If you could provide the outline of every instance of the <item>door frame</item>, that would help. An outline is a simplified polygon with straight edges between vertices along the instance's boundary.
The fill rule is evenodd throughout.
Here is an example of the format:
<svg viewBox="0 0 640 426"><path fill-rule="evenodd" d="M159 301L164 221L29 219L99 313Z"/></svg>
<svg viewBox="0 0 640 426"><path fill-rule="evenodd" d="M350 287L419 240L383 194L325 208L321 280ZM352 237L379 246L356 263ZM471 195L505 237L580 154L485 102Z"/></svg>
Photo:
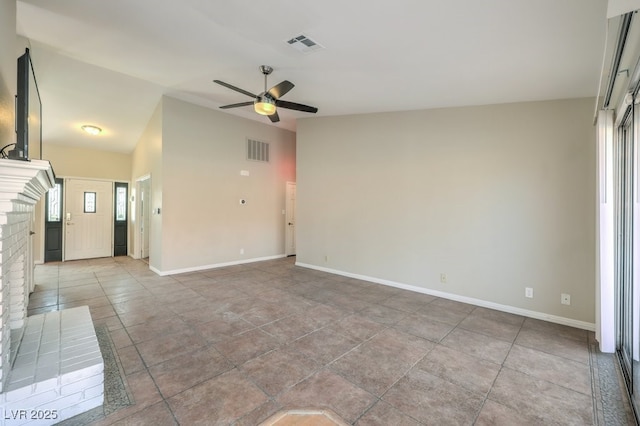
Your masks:
<svg viewBox="0 0 640 426"><path fill-rule="evenodd" d="M296 210L297 188L297 182L286 182L285 193L285 214L284 218L285 234L285 256L292 256L296 255L296 217L297 219ZM292 187L295 195L293 206L290 203L290 197L291 189ZM288 244L291 239L293 239L293 248ZM290 218L292 214L294 218Z"/></svg>
<svg viewBox="0 0 640 426"><path fill-rule="evenodd" d="M130 186L128 182L119 181L115 181L113 189L113 231L112 254L114 257L119 256L125 256L129 255L129 227L130 205ZM125 216L124 220L118 220L118 188L125 188ZM116 244L118 241L118 229L124 230L124 252L122 253L117 250L121 247Z"/></svg>
<svg viewBox="0 0 640 426"><path fill-rule="evenodd" d="M63 178L55 177L55 185L60 184L60 201L59 199L60 207L60 251L61 249L60 259L50 261L61 261L64 259L65 237L65 223L64 218L65 198L65 187ZM42 219L43 246L42 255L42 262L47 264L47 252L48 230L47 223L52 223L47 220L49 211L48 200L49 202L49 190L44 197Z"/></svg>
<svg viewBox="0 0 640 426"><path fill-rule="evenodd" d="M149 217L149 224L146 229L142 227L141 219L142 209L143 207L141 203L142 201L140 195L143 183L148 187L148 194L146 202L148 215L147 216L151 216L151 202L152 178L151 174L147 174L136 178L134 187L131 190L131 204L130 219L133 223L133 236L132 240L133 246L130 252L132 257L135 259L141 259L143 250L144 240L142 233L144 231L149 239L151 238L150 226L151 222Z"/></svg>
<svg viewBox="0 0 640 426"><path fill-rule="evenodd" d="M614 278L616 321L616 352L633 411L637 420L640 409L640 358L640 252L636 249L640 240L640 208L638 151L640 130L640 111L633 101L615 131L614 150L614 175L615 179L614 202L615 239L614 254Z"/></svg>

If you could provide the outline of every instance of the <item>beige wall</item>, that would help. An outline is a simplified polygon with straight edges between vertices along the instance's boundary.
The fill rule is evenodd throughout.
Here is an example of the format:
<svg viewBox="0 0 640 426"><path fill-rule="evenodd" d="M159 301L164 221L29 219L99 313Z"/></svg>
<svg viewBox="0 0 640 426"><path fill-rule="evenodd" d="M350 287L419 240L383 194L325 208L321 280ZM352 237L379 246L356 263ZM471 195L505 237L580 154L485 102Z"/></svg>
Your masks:
<svg viewBox="0 0 640 426"><path fill-rule="evenodd" d="M590 323L594 323L594 241L595 133L592 123L593 99L568 100L353 116L302 119L298 123L297 141L298 191L297 261L302 264L357 275L509 307ZM571 306L560 305L560 293L571 293ZM534 287L534 299L524 298L525 287ZM440 273L447 273L447 284L440 283Z"/></svg>
<svg viewBox="0 0 640 426"><path fill-rule="evenodd" d="M151 208L156 209L162 207L162 190L163 180L162 161L163 141L162 130L163 108L163 101L161 100L155 110L131 156L132 160L132 171L131 180L133 184L133 189L136 189L136 181L141 178L150 176L151 182ZM162 261L163 252L162 247L162 240L163 228L161 215L152 215L150 222L150 245L149 262L151 267L157 270L163 270ZM141 249L141 242L135 238L130 238L130 249L137 255ZM139 230L136 226L137 217L132 217L130 233ZM136 202L140 201L137 196Z"/></svg>
<svg viewBox="0 0 640 426"><path fill-rule="evenodd" d="M287 181L295 181L295 134L271 125L232 116L171 98L165 97L163 101L163 181L162 218L163 228L162 262L163 272L198 268L202 266L284 255L284 233L285 185ZM246 138L251 138L270 143L271 157L270 164L246 160ZM251 176L241 176L241 170L247 170ZM248 203L242 207L239 202L242 197Z"/></svg>
<svg viewBox="0 0 640 426"><path fill-rule="evenodd" d="M15 55L16 45L16 4L15 0L0 0L0 148L11 143L15 143L14 98L16 91L16 62L17 56Z"/></svg>
<svg viewBox="0 0 640 426"><path fill-rule="evenodd" d="M47 144L44 140L43 147L43 159L50 161L57 177L77 177L112 180L125 182L129 182L131 175L131 155L127 154L52 144Z"/></svg>

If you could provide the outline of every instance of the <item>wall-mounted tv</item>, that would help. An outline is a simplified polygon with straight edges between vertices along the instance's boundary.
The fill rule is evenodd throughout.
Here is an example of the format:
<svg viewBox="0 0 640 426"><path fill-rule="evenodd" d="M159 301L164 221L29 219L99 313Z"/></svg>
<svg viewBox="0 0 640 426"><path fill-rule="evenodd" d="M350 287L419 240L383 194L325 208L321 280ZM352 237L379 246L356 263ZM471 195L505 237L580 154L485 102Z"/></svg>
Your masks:
<svg viewBox="0 0 640 426"><path fill-rule="evenodd" d="M25 53L18 58L17 65L17 84L16 107L16 144L13 150L8 152L8 157L12 159L29 160L29 158L38 158L42 159L42 105L34 70L29 50L27 47ZM32 156L30 157L30 149Z"/></svg>

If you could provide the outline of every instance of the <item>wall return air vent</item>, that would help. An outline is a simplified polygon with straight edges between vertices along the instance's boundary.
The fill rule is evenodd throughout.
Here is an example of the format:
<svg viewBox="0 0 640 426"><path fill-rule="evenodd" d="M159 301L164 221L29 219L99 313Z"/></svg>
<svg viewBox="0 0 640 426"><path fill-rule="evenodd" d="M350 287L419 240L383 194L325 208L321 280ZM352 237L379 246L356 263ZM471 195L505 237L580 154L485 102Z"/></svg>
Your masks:
<svg viewBox="0 0 640 426"><path fill-rule="evenodd" d="M269 162L269 143L259 141L251 139L247 139L247 159L249 160L265 162Z"/></svg>
<svg viewBox="0 0 640 426"><path fill-rule="evenodd" d="M306 54L325 48L315 41L303 34L301 34L286 41L286 43L295 49L305 54Z"/></svg>

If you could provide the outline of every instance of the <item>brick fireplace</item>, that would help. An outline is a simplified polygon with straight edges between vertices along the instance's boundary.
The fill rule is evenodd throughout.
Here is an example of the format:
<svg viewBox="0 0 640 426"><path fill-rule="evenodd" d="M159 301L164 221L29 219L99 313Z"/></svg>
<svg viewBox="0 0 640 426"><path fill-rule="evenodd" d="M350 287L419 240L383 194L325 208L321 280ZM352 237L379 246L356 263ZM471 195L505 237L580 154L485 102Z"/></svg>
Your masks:
<svg viewBox="0 0 640 426"><path fill-rule="evenodd" d="M104 365L89 310L86 306L27 317L29 295L35 287L34 278L33 246L34 212L36 204L55 183L53 171L48 161L36 160L27 161L0 159L0 400L0 424L20 425L25 424L52 424L98 406L103 402Z"/></svg>
<svg viewBox="0 0 640 426"><path fill-rule="evenodd" d="M30 233L33 228L35 205L54 184L54 176L49 162L40 160L24 161L0 159L0 307L1 311L0 344L0 389L4 389L11 365L16 353L17 348L11 348L11 334L15 343L20 341L20 333L24 326L27 315L28 294L33 290L32 238Z"/></svg>

